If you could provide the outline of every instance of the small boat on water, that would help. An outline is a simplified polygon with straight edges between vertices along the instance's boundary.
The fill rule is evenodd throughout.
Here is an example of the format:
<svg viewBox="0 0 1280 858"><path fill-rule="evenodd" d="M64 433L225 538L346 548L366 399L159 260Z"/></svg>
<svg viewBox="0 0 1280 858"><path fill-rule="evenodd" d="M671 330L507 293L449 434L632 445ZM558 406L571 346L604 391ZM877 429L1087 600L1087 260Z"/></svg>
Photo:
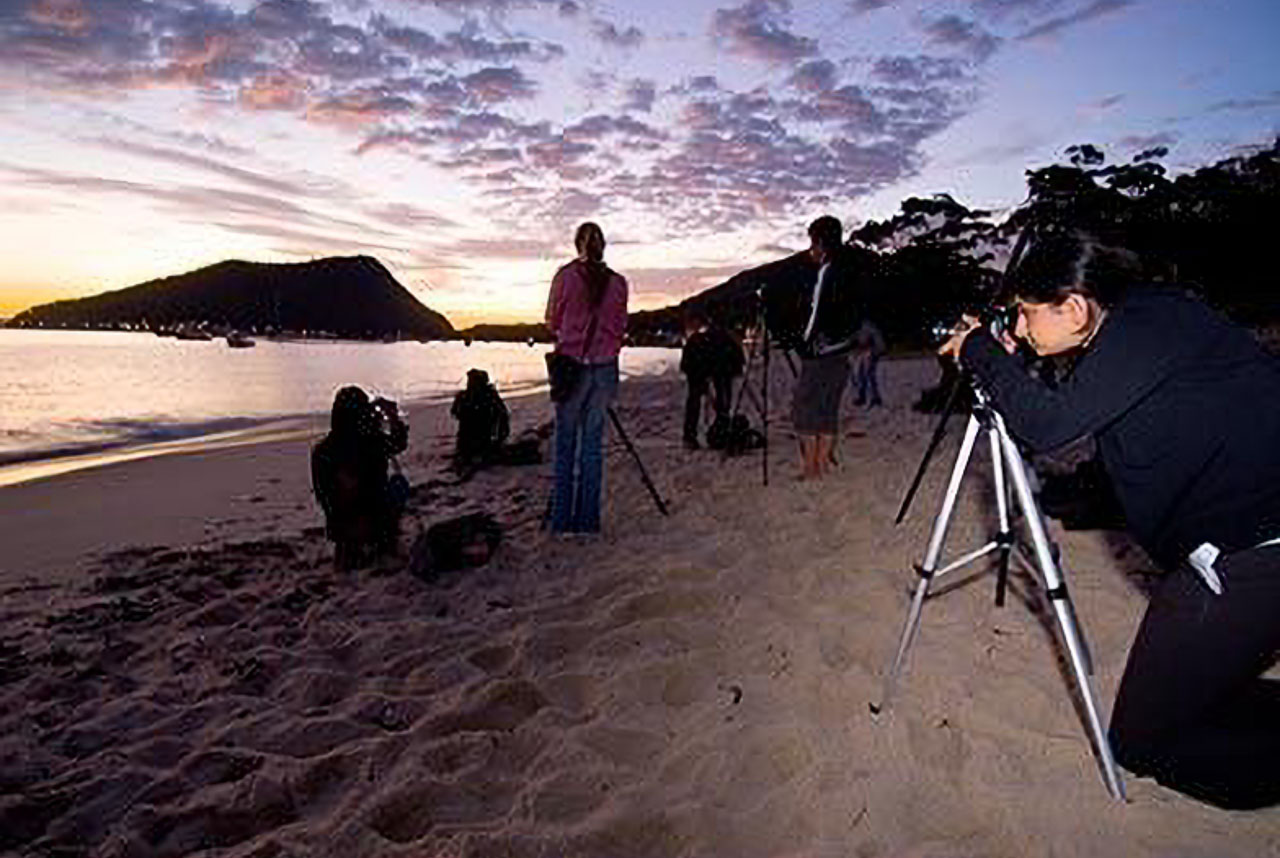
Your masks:
<svg viewBox="0 0 1280 858"><path fill-rule="evenodd" d="M232 348L246 348L255 346L256 342L243 333L237 331L233 331L227 334L226 339L227 345Z"/></svg>
<svg viewBox="0 0 1280 858"><path fill-rule="evenodd" d="M180 340L208 341L213 339L212 334L207 331L197 328L181 326L174 330L174 336Z"/></svg>

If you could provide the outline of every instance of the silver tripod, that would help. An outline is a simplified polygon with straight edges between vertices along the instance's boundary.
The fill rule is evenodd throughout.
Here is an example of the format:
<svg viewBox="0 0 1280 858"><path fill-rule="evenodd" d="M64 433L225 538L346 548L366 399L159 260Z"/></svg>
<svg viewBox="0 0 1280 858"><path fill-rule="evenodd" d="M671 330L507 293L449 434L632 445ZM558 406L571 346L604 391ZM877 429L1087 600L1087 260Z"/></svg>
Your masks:
<svg viewBox="0 0 1280 858"><path fill-rule="evenodd" d="M887 676L880 706L872 705L873 714L888 710L910 647L920 624L922 607L933 580L991 553L1001 552L996 604L1002 604L1010 554L1029 570L1038 569L1070 659L1075 682L1087 716L1089 730L1109 793L1116 799L1124 800L1124 787L1117 770L1091 686L1092 665L1054 550L1046 534L1043 519L1031 490L1022 456L1008 433L1003 418L981 391L974 387L974 404L938 515L935 520L922 564L916 568L919 578L891 670ZM981 429L986 430L990 443L1000 531L994 540L939 569L937 565L958 493ZM1006 466L1011 477L1014 496L1029 530L1036 563L1031 563L1011 532L1008 493L1005 480Z"/></svg>

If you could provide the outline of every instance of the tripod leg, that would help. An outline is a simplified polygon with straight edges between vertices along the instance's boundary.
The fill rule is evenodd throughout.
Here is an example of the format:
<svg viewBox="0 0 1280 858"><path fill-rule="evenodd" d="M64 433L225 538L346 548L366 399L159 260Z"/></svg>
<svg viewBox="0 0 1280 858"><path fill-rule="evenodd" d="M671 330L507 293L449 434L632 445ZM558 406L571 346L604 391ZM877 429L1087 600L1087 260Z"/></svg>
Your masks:
<svg viewBox="0 0 1280 858"><path fill-rule="evenodd" d="M1044 529L1043 521L1031 490L1021 454L1007 432L999 415L995 415L996 425L1017 500L1021 507L1031 535L1038 565L1068 654L1076 684L1086 713L1089 728L1108 789L1113 797L1122 801L1125 797L1123 783L1120 778L1092 689L1086 651L1074 609L1054 557L1050 542Z"/></svg>
<svg viewBox="0 0 1280 858"><path fill-rule="evenodd" d="M995 606L1003 607L1005 600L1011 551L1013 546L1013 536L1010 524L1007 489L1004 470L1003 455L998 431L993 425L989 432L994 484L996 494L999 528L996 539L1000 552L998 564Z"/></svg>
<svg viewBox="0 0 1280 858"><path fill-rule="evenodd" d="M615 428L624 442L626 448L636 463L644 484L651 495L658 509L663 516L668 516L669 512L662 498L651 480L639 455L622 425L614 408L609 405L607 412Z"/></svg>
<svg viewBox="0 0 1280 858"><path fill-rule="evenodd" d="M762 475L763 485L768 486L769 438L769 404L770 366L770 344L767 326L761 313L761 339L763 347L762 418L762 433L764 441L762 448Z"/></svg>
<svg viewBox="0 0 1280 858"><path fill-rule="evenodd" d="M734 416L741 412L742 401L749 388L751 370L756 356L757 346L753 346L747 353L747 358L743 370L742 381L739 387L738 395L731 411Z"/></svg>
<svg viewBox="0 0 1280 858"><path fill-rule="evenodd" d="M895 524L901 523L911 505L920 483L937 448L945 434L947 422L954 412L962 386L958 381L952 388L935 428L934 432L895 518Z"/></svg>
<svg viewBox="0 0 1280 858"><path fill-rule="evenodd" d="M871 704L871 712L876 715L889 708L908 651L919 625L922 606L936 569L959 490L976 441L980 425L976 415L971 415L958 453L952 471L939 513L935 519L923 562L917 569L920 578L915 591L892 666L886 679L880 705Z"/></svg>

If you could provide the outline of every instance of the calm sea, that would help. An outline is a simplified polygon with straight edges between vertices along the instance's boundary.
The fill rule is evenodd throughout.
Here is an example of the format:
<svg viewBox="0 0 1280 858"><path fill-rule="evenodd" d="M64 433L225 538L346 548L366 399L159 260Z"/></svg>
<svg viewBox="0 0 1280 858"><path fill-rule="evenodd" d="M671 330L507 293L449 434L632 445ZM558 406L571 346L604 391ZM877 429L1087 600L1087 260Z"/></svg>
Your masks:
<svg viewBox="0 0 1280 858"><path fill-rule="evenodd" d="M545 386L544 346L502 343L418 342L383 343L258 341L253 348L230 349L224 340L184 341L139 333L0 330L0 465L253 429L286 418L328 412L335 390L350 383L403 403L445 400L464 385L468 368L484 368L505 396L535 392ZM633 347L622 352L623 376L663 373L678 361L678 350Z"/></svg>

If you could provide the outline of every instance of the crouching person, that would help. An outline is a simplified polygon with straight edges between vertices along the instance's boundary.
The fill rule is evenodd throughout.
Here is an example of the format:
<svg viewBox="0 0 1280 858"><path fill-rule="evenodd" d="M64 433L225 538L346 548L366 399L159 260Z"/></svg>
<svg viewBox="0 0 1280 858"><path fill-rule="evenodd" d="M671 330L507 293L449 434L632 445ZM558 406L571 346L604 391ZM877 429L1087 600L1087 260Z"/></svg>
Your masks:
<svg viewBox="0 0 1280 858"><path fill-rule="evenodd" d="M347 386L338 391L332 407L330 432L313 448L311 462L313 489L326 518L326 536L335 544L334 565L336 570L343 571L366 565L375 557L394 553L398 543L399 521L405 503L403 480L393 481L387 476L390 459L406 448L408 430L394 402L379 397L371 402L361 387Z"/></svg>
<svg viewBox="0 0 1280 858"><path fill-rule="evenodd" d="M451 408L451 413L458 423L454 463L461 467L490 463L496 459L510 432L510 419L508 410L500 395L484 370L472 369L467 372L467 387L456 395Z"/></svg>

